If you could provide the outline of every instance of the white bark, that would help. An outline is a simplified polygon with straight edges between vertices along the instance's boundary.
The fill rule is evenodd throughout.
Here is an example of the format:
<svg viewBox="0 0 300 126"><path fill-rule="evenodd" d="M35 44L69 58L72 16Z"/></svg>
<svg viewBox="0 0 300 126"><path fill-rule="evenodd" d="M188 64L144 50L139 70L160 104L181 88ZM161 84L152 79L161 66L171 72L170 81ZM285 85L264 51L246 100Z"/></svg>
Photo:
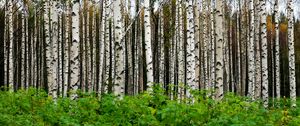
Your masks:
<svg viewBox="0 0 300 126"><path fill-rule="evenodd" d="M260 0L261 8L260 10L262 14L261 19L261 30L262 50L261 48L262 52L262 89L263 101L264 107L268 107L268 56L267 51L268 53L267 46L267 32L266 21L267 17L266 8L266 4L264 0Z"/></svg>
<svg viewBox="0 0 300 126"><path fill-rule="evenodd" d="M70 10L70 5L69 1L67 1L66 6L67 6L66 9L66 14L65 31L65 35L66 37L64 45L64 61L63 65L64 71L64 76L63 80L64 84L63 83L64 88L63 92L63 96L66 97L67 95L69 80L69 63L70 55L69 57L70 42L71 38L70 37L70 14L71 8Z"/></svg>
<svg viewBox="0 0 300 126"><path fill-rule="evenodd" d="M53 77L52 60L52 49L50 31L50 20L51 20L49 16L50 10L50 3L48 0L45 0L44 3L44 29L45 45L46 51L45 49L46 57L46 66L47 76L48 94L51 95L52 95L52 87L55 82L55 81Z"/></svg>
<svg viewBox="0 0 300 126"><path fill-rule="evenodd" d="M210 91L214 91L216 89L214 89L216 85L215 86L216 80L216 66L215 62L216 58L215 59L216 54L215 43L216 43L215 28L215 18L214 1L210 0L210 5L208 5L210 12L210 17L209 15L210 21L210 41L211 39L210 44L209 51L210 55L209 62L209 68L208 68L210 72L209 73L210 77L209 82L209 89Z"/></svg>
<svg viewBox="0 0 300 126"><path fill-rule="evenodd" d="M196 70L195 77L195 83L196 89L200 89L199 84L200 86L200 29L201 31L200 26L200 4L201 6L200 0L196 1L198 2L195 2L195 72Z"/></svg>
<svg viewBox="0 0 300 126"><path fill-rule="evenodd" d="M254 19L254 4L253 0L251 0L249 1L250 11L250 41L248 43L248 65L249 63L248 70L248 96L252 98L254 98L254 87L255 67L254 46L254 32L255 28Z"/></svg>
<svg viewBox="0 0 300 126"><path fill-rule="evenodd" d="M73 0L72 17L72 35L71 52L71 56L70 54L71 59L70 70L71 68L70 75L71 73L70 79L71 93L70 97L72 100L77 99L78 96L76 92L78 88L79 84L79 75L80 77L79 70L79 10L80 6L79 5L79 1L75 0Z"/></svg>
<svg viewBox="0 0 300 126"><path fill-rule="evenodd" d="M237 56L236 63L236 87L237 93L241 95L241 52L240 54L241 50L241 44L240 40L241 36L240 31L241 33L240 28L240 10L241 12L240 7L241 9L240 5L240 1L239 0L236 4L237 10L237 14L236 21L237 19L236 26L237 26L236 31L237 31L236 34L237 38L236 36L236 45L237 47L236 52Z"/></svg>
<svg viewBox="0 0 300 126"><path fill-rule="evenodd" d="M195 85L195 50L195 42L194 38L195 34L194 29L194 17L193 8L193 4L192 0L190 0L188 1L187 12L187 83L190 89L194 90L196 88ZM192 97L190 93L190 92L189 88L186 93L187 97Z"/></svg>
<svg viewBox="0 0 300 126"><path fill-rule="evenodd" d="M8 72L7 70L8 74L8 81L9 91L13 91L14 81L14 68L13 51L13 4L12 0L8 0L8 37L9 41L8 54Z"/></svg>
<svg viewBox="0 0 300 126"><path fill-rule="evenodd" d="M178 60L179 64L178 77L178 95L179 99L183 99L184 95L185 76L185 67L184 50L184 40L183 42L184 36L184 31L183 33L184 27L183 22L184 18L182 10L182 0L178 0L178 16L179 24L178 24L179 29L178 33L179 31L179 53Z"/></svg>
<svg viewBox="0 0 300 126"><path fill-rule="evenodd" d="M144 17L145 33L145 50L147 55L146 56L146 60L147 76L147 88L151 90L152 85L153 81L153 66L152 62L153 58L152 54L151 39L151 26L150 13L151 9L150 4L150 0L145 0L145 12Z"/></svg>
<svg viewBox="0 0 300 126"><path fill-rule="evenodd" d="M216 99L219 100L223 98L223 55L223 29L223 13L222 9L224 4L224 1L223 0L219 0L217 1L216 2L216 38Z"/></svg>
<svg viewBox="0 0 300 126"><path fill-rule="evenodd" d="M255 52L256 50L255 56L256 60L255 65L256 69L255 72L256 70L255 77L255 97L256 99L261 98L261 88L262 84L261 71L261 55L260 40L259 42L260 38L260 25L261 21L260 19L261 11L260 13L261 5L259 0L256 0L256 4L257 6L256 10L257 12L255 16L255 23L256 21L255 25L256 29L255 30L255 39L256 45L255 45L256 47Z"/></svg>
<svg viewBox="0 0 300 126"><path fill-rule="evenodd" d="M102 15L101 13L102 19L100 25L101 30L100 31L100 37L101 39L99 45L100 43L100 55L99 62L100 60L99 73L99 82L98 93L101 94L102 94L102 88L104 81L103 82L104 78L104 71L103 73L105 62L105 58L104 60L105 54L104 56L105 52L105 29L106 19L105 15L106 11L105 3L103 0L102 5Z"/></svg>
<svg viewBox="0 0 300 126"><path fill-rule="evenodd" d="M288 41L289 59L289 75L290 91L290 95L292 107L296 107L296 85L295 68L295 57L294 40L294 19L293 4L293 0L288 0L287 5L288 14L287 12L288 24Z"/></svg>
<svg viewBox="0 0 300 126"><path fill-rule="evenodd" d="M208 46L209 42L207 41L209 41L208 26L208 20L207 16L208 16L206 5L207 7L208 4L206 0L204 1L203 2L203 18L204 16L203 21L203 36L204 40L203 45L203 61L204 59L203 66L203 72L205 89L208 90L210 89L210 84L208 82L208 77L209 79L208 74Z"/></svg>
<svg viewBox="0 0 300 126"><path fill-rule="evenodd" d="M103 88L104 92L106 93L108 90L108 85L110 81L109 79L110 79L109 73L110 63L110 50L111 42L110 44L109 34L110 16L109 12L110 14L109 1L107 0L105 0L106 9L105 18L106 16L105 29L105 84L106 84Z"/></svg>
<svg viewBox="0 0 300 126"><path fill-rule="evenodd" d="M280 52L279 35L279 20L280 16L279 14L279 10L278 1L280 0L275 0L274 12L275 14L275 32L276 36L275 41L275 76L276 92L276 96L279 100L280 96L280 82L281 84L280 77Z"/></svg>
<svg viewBox="0 0 300 126"><path fill-rule="evenodd" d="M160 61L159 61L160 63L159 68L160 66L159 71L159 81L163 86L165 82L165 61L164 46L165 48L164 43L164 20L163 9L162 7L160 14L160 31L161 31L159 35L160 35Z"/></svg>
<svg viewBox="0 0 300 126"><path fill-rule="evenodd" d="M124 31L123 28L121 10L121 1L119 0L114 0L114 18L115 34L114 32L115 38L115 59L116 67L115 71L116 73L114 87L114 94L117 95L123 96L125 93L125 63L124 56L125 58L124 52L125 54L124 48L123 50L125 44L124 43L122 38L123 36Z"/></svg>
<svg viewBox="0 0 300 126"><path fill-rule="evenodd" d="M58 80L58 62L57 64L58 58L58 49L57 51L58 45L58 10L57 6L58 2L56 1L52 1L51 4L51 11L50 15L52 20L51 25L52 26L51 30L52 44L51 42L52 49L51 53L52 57L51 64L51 68L53 72L52 75L53 81L51 89L52 95L54 100L56 100L57 96Z"/></svg>
<svg viewBox="0 0 300 126"><path fill-rule="evenodd" d="M24 89L25 89L25 85L26 81L25 76L26 75L25 70L26 72L25 68L26 70L25 61L26 63L25 58L26 54L25 53L25 31L26 33L25 28L25 19L26 21L25 17L26 19L25 15L25 11L24 4L22 10L21 14L22 30L21 29L22 34L21 47L21 54L20 52L21 56L21 88Z"/></svg>

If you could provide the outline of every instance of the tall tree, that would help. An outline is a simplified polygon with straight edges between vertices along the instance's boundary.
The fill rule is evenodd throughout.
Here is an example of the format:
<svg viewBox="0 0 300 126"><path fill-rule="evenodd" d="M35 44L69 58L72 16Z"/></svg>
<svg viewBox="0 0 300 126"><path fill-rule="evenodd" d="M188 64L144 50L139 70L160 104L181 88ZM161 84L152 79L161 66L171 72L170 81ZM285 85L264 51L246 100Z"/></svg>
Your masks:
<svg viewBox="0 0 300 126"><path fill-rule="evenodd" d="M9 42L8 47L9 45L8 50L8 64L7 62L8 68L7 72L8 78L7 76L9 90L12 91L13 91L14 81L14 67L13 50L13 43L14 39L13 32L14 32L13 25L13 0L8 0L8 15L7 13L8 19L8 36Z"/></svg>
<svg viewBox="0 0 300 126"><path fill-rule="evenodd" d="M79 2L78 0L73 0L72 11L72 39L70 57L71 62L70 65L71 65L70 68L71 69L70 74L70 85L71 93L70 98L73 99L73 100L78 98L77 91L79 84L79 78L80 74L79 69L79 32L79 11L80 7Z"/></svg>
<svg viewBox="0 0 300 126"><path fill-rule="evenodd" d="M196 88L195 77L195 72L196 74L195 67L195 42L194 37L195 39L194 24L194 9L193 2L192 0L188 0L187 12L187 55L187 75L187 83L189 87L189 88L194 89ZM190 90L188 90L186 95L188 96L186 97L191 97Z"/></svg>
<svg viewBox="0 0 300 126"><path fill-rule="evenodd" d="M294 40L294 21L293 4L293 0L288 0L287 2L287 6L288 14L287 12L288 26L288 42L289 60L289 76L290 92L290 96L292 103L292 107L296 107L296 86L295 69L295 57Z"/></svg>
<svg viewBox="0 0 300 126"><path fill-rule="evenodd" d="M261 7L260 12L262 14L261 17L261 47L262 53L261 51L262 63L262 95L264 107L268 107L268 58L267 41L267 32L266 21L267 17L266 6L266 1L264 0L260 0Z"/></svg>
<svg viewBox="0 0 300 126"><path fill-rule="evenodd" d="M279 14L279 10L278 1L280 0L275 0L274 11L275 15L275 19L274 24L275 22L275 33L276 31L275 35L276 33L275 37L276 35L275 42L275 75L276 91L276 96L279 100L280 96L280 81L281 83L280 78L280 53L279 36L279 20L280 16Z"/></svg>
<svg viewBox="0 0 300 126"><path fill-rule="evenodd" d="M224 2L223 0L219 0L217 1L216 2L216 21L215 19L216 25L216 99L219 100L223 98L223 55L223 29L223 8Z"/></svg>
<svg viewBox="0 0 300 126"><path fill-rule="evenodd" d="M184 20L182 4L182 0L178 0L178 19L179 21L178 26L179 24L178 29L179 35L178 40L179 45L178 64L178 95L179 99L183 99L184 95L184 88L183 88L185 84L185 61L184 54L185 56L184 49L185 51L184 46L185 44L183 38L184 40L184 27L183 20Z"/></svg>
<svg viewBox="0 0 300 126"><path fill-rule="evenodd" d="M123 28L121 10L121 1L119 0L114 0L114 15L115 33L115 42L116 56L115 60L116 64L116 68L115 72L116 72L114 87L114 93L117 95L124 95L125 91L125 74L124 57L125 57L124 53L124 49L123 35L124 31Z"/></svg>
<svg viewBox="0 0 300 126"><path fill-rule="evenodd" d="M146 62L147 84L148 88L151 88L154 80L153 75L153 62L152 49L151 44L152 46L151 39L151 30L150 13L151 11L150 0L146 0L144 1L145 7L144 21L145 31L145 51L147 55L146 56Z"/></svg>
<svg viewBox="0 0 300 126"><path fill-rule="evenodd" d="M254 4L253 0L251 0L249 1L250 11L250 41L248 43L248 65L249 63L248 70L248 96L252 98L254 98L254 87L255 67L254 46L254 32L255 28L254 19Z"/></svg>

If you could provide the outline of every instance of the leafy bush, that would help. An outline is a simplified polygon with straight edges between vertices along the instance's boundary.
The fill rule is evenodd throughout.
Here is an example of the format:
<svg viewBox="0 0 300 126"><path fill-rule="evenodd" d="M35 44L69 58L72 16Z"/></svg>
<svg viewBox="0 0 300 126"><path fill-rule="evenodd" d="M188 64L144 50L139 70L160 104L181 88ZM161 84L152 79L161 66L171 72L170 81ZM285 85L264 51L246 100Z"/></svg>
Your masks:
<svg viewBox="0 0 300 126"><path fill-rule="evenodd" d="M105 95L97 98L94 94L80 94L81 98L73 101L68 98L59 98L56 102L43 91L39 91L32 89L26 91L22 90L14 93L4 91L0 92L0 125L16 126L20 125L24 126L29 125L75 125L73 126L86 125L151 125L155 126L162 125L205 125L209 126L224 125L232 125L259 126L287 125L296 126L300 124L300 108L288 108L289 102L284 99L279 101L278 107L272 107L268 109L263 108L260 101L251 102L248 98L236 96L230 93L226 95L222 101L216 101L206 97L204 92L193 91L193 100L187 99L181 101L171 100L165 96L163 90L156 86L152 93L146 93L135 96L126 96L121 98L111 95ZM300 101L297 105L300 106Z"/></svg>

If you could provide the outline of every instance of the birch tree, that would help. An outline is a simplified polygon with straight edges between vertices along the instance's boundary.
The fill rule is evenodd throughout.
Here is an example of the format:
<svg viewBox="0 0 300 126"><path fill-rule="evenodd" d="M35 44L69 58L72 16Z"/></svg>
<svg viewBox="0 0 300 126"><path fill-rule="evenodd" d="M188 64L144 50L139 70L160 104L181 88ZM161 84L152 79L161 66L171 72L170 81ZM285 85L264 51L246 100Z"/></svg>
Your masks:
<svg viewBox="0 0 300 126"><path fill-rule="evenodd" d="M152 87L153 79L153 63L152 49L151 44L152 46L151 39L151 29L150 14L151 8L150 4L150 0L146 0L144 1L145 7L144 21L145 31L145 49L147 56L146 54L146 58L147 80L147 84L148 88L150 88Z"/></svg>
<svg viewBox="0 0 300 126"><path fill-rule="evenodd" d="M63 83L64 83L63 86L64 86L63 95L65 98L67 95L67 93L69 81L69 63L70 55L69 57L70 42L71 38L70 40L70 10L71 12L70 5L70 1L68 0L66 2L66 9L65 30L65 41L63 47L64 45L64 58L63 62L65 63L63 63L64 67L63 65L64 70Z"/></svg>
<svg viewBox="0 0 300 126"><path fill-rule="evenodd" d="M50 37L50 20L51 20L49 16L50 12L50 5L50 1L46 0L44 2L44 31L45 37L44 35L45 41L45 45L46 51L45 49L46 57L46 68L47 76L48 94L51 95L52 95L52 87L55 82L54 81L53 75L52 62L52 49Z"/></svg>
<svg viewBox="0 0 300 126"><path fill-rule="evenodd" d="M187 12L187 67L187 83L190 89L195 89L195 43L194 36L195 38L194 25L193 1L192 0L188 0ZM188 90L186 94L188 96L186 97L191 97L190 90Z"/></svg>
<svg viewBox="0 0 300 126"><path fill-rule="evenodd" d="M264 107L268 107L268 58L267 41L267 33L266 20L267 16L266 9L266 1L262 0L260 0L261 7L260 12L262 14L261 17L261 44L262 56L261 54L262 60L262 95Z"/></svg>
<svg viewBox="0 0 300 126"><path fill-rule="evenodd" d="M255 23L256 21L255 25L256 29L255 30L255 48L256 46L255 52L256 50L255 57L256 61L255 62L255 68L256 66L255 75L255 98L257 99L261 97L262 79L261 66L262 64L261 59L261 55L260 38L260 31L261 27L260 26L261 22L261 18L260 15L262 15L261 8L261 4L260 0L255 0L256 4Z"/></svg>
<svg viewBox="0 0 300 126"><path fill-rule="evenodd" d="M279 10L278 1L280 0L275 0L274 12L275 14L275 32L276 36L275 41L275 76L276 92L276 96L279 100L280 96L280 81L281 83L280 78L280 53L279 36L279 20L280 16L279 14Z"/></svg>
<svg viewBox="0 0 300 126"><path fill-rule="evenodd" d="M7 69L8 77L8 86L10 91L13 91L14 81L14 68L13 51L13 2L12 0L8 0L8 15L7 13L8 19L8 37L9 41L8 54L8 71Z"/></svg>
<svg viewBox="0 0 300 126"><path fill-rule="evenodd" d="M288 14L287 12L288 26L288 39L289 63L289 76L290 92L290 96L292 104L292 107L296 107L296 86L295 69L295 57L294 40L294 21L293 4L293 0L288 0L287 3L287 8Z"/></svg>
<svg viewBox="0 0 300 126"><path fill-rule="evenodd" d="M73 0L72 13L72 39L70 57L71 57L70 70L71 68L70 75L70 85L71 93L70 97L72 100L77 99L78 96L76 92L78 88L79 84L79 75L80 77L79 70L79 7L80 9L79 1L77 0Z"/></svg>
<svg viewBox="0 0 300 126"><path fill-rule="evenodd" d="M183 87L185 83L185 67L184 50L184 40L183 42L184 37L183 28L184 30L183 19L184 19L182 7L182 0L178 0L178 17L179 22L178 26L179 38L178 36L179 44L179 51L178 60L179 64L178 76L178 95L179 99L182 99L184 95L184 89Z"/></svg>
<svg viewBox="0 0 300 126"><path fill-rule="evenodd" d="M125 92L125 68L124 63L125 65L124 59L125 55L124 54L124 46L122 41L123 33L124 32L122 28L124 27L122 24L121 6L121 1L119 0L114 0L114 15L115 33L115 40L116 56L115 61L116 59L116 69L115 71L116 73L114 87L114 92L116 95L120 95L123 96Z"/></svg>
<svg viewBox="0 0 300 126"><path fill-rule="evenodd" d="M219 100L223 98L223 55L223 33L223 10L222 12L223 8L224 2L223 0L219 0L217 1L216 2L216 38L216 99Z"/></svg>
<svg viewBox="0 0 300 126"><path fill-rule="evenodd" d="M253 0L251 0L249 1L250 11L250 41L248 43L248 62L249 66L248 67L248 95L252 98L253 98L254 92L254 87L253 89L254 85L255 70L254 49L254 31L255 27L254 20L254 4Z"/></svg>

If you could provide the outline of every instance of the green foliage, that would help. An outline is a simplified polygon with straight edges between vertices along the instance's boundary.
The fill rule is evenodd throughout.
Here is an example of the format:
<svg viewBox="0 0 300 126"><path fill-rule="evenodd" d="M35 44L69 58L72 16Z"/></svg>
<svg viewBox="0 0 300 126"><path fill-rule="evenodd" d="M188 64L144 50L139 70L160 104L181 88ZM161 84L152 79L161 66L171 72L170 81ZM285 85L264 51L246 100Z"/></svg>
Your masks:
<svg viewBox="0 0 300 126"><path fill-rule="evenodd" d="M32 89L27 91L21 90L14 93L4 91L0 92L0 124L9 126L28 125L88 125L151 125L155 126L162 125L205 125L209 126L224 125L266 126L281 125L287 125L296 126L300 124L300 108L289 108L289 102L284 99L279 102L278 107L274 107L267 109L263 108L259 101L253 102L248 98L236 96L233 94L228 93L222 101L215 101L205 95L206 91L193 91L193 100L187 99L182 101L170 100L159 86L155 86L152 93L147 92L143 94L135 96L126 96L121 98L111 95L105 95L97 98L95 94L88 95L83 93L80 94L81 98L75 101L73 101L68 98L59 98L56 102L43 91L39 91Z"/></svg>

